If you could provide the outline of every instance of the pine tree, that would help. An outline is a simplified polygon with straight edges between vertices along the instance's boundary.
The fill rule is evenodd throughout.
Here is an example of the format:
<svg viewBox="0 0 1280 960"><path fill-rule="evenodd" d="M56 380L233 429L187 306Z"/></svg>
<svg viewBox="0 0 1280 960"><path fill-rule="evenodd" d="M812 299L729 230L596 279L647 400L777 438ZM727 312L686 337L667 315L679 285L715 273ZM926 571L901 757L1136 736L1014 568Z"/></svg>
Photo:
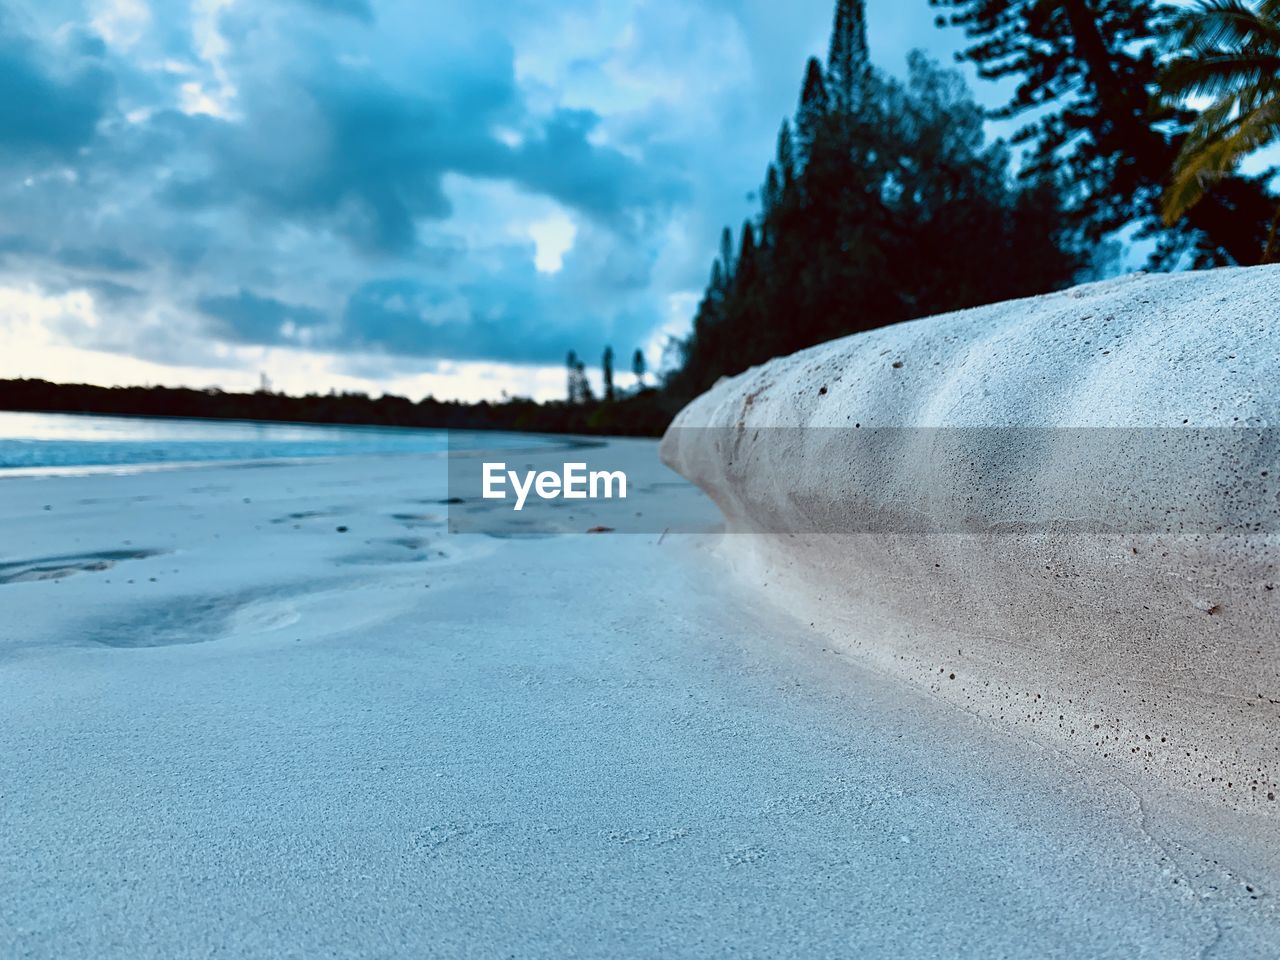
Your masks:
<svg viewBox="0 0 1280 960"><path fill-rule="evenodd" d="M830 97L831 108L838 113L849 113L856 109L861 99L870 71L870 66L866 33L864 0L838 0L835 13L827 66L827 91Z"/></svg>
<svg viewBox="0 0 1280 960"><path fill-rule="evenodd" d="M576 387L575 392L579 402L584 404L593 402L595 398L586 373L585 364L579 359L576 363L575 373Z"/></svg>
<svg viewBox="0 0 1280 960"><path fill-rule="evenodd" d="M765 181L761 193L761 246L773 246L781 205L783 201L783 190L776 165L770 164L767 169Z"/></svg>
<svg viewBox="0 0 1280 960"><path fill-rule="evenodd" d="M602 374L604 397L605 401L612 401L615 395L613 379L613 362L614 354L611 346L606 346L602 358Z"/></svg>
<svg viewBox="0 0 1280 960"><path fill-rule="evenodd" d="M755 230L751 221L747 220L742 224L740 248L737 261L738 267L734 282L734 293L749 289L756 279L756 253Z"/></svg>
<svg viewBox="0 0 1280 960"><path fill-rule="evenodd" d="M570 350L566 356L567 379L567 401L571 404L579 403L581 399L578 392L578 372L579 364L575 350Z"/></svg>
<svg viewBox="0 0 1280 960"><path fill-rule="evenodd" d="M784 186L789 187L796 180L796 160L790 124L789 120L784 120L780 127L777 144L777 168L780 173Z"/></svg>
<svg viewBox="0 0 1280 960"><path fill-rule="evenodd" d="M806 66L806 70L796 122L797 145L800 165L808 165L813 148L820 135L820 131L828 116L829 102L821 63L815 58L810 58Z"/></svg>
<svg viewBox="0 0 1280 960"><path fill-rule="evenodd" d="M720 260L718 266L720 274L720 286L724 286L732 282L735 268L732 249L733 241L731 230L726 226L722 231L720 245Z"/></svg>
<svg viewBox="0 0 1280 960"><path fill-rule="evenodd" d="M1156 0L957 0L929 0L933 5L954 11L939 18L939 23L961 27L973 44L960 55L975 64L986 79L1018 78L1014 96L997 114L1009 118L1033 112L1038 118L1018 133L1014 140L1035 146L1029 175L1057 177L1075 201L1070 213L1092 240L1098 241L1127 224L1139 222L1151 233L1162 231L1158 198L1166 185L1189 119L1186 113L1151 101L1159 69L1157 54L1162 35L1168 32L1172 6ZM1197 243L1202 262L1257 262L1272 206L1262 179L1237 176L1217 183L1207 199L1192 210L1183 229L1165 234L1162 246L1170 255Z"/></svg>
<svg viewBox="0 0 1280 960"><path fill-rule="evenodd" d="M637 348L634 352L632 360L632 371L636 379L637 388L643 388L647 367L645 357L641 349Z"/></svg>
<svg viewBox="0 0 1280 960"><path fill-rule="evenodd" d="M721 258L717 258L713 263L712 268L711 275L707 289L708 295L722 298L727 289L727 281Z"/></svg>

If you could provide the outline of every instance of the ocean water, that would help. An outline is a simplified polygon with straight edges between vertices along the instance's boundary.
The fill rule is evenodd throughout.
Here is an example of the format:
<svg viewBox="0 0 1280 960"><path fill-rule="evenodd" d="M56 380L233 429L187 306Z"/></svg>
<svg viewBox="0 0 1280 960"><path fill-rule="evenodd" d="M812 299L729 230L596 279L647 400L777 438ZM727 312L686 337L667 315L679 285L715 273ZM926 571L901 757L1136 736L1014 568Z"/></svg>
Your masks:
<svg viewBox="0 0 1280 960"><path fill-rule="evenodd" d="M300 424L267 422L9 412L0 412L0 471L45 472L57 473L215 461L248 461L392 454L443 454L449 449L502 449L525 448L551 442L545 438L524 434L474 431L453 431L386 427Z"/></svg>

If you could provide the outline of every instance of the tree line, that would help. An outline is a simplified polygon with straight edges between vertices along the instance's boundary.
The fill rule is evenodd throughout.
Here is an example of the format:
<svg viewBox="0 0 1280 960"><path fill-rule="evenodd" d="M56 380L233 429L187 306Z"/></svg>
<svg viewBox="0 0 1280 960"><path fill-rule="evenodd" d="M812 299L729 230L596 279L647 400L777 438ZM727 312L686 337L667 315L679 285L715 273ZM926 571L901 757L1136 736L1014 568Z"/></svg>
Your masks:
<svg viewBox="0 0 1280 960"><path fill-rule="evenodd" d="M621 394L611 403L538 402L527 398L510 398L497 403L444 401L429 397L416 401L388 394L375 398L359 392L335 392L294 396L262 390L250 393L155 386L104 387L86 384L59 384L40 379L0 379L0 410L272 421L329 424L357 424L401 427L650 436L661 434L674 412L667 394L650 387Z"/></svg>
<svg viewBox="0 0 1280 960"><path fill-rule="evenodd" d="M586 373L585 362L580 359L575 351L570 350L566 358L567 379L567 399L570 404L591 404L596 398ZM602 399L606 402L612 402L625 394L614 383L614 353L611 346L605 346L601 361ZM646 389L647 362L641 349L637 347L632 356L631 368L634 381L633 391L638 394Z"/></svg>
<svg viewBox="0 0 1280 960"><path fill-rule="evenodd" d="M1110 268L1121 230L1152 244L1152 269L1266 262L1280 257L1280 207L1271 186L1275 171L1241 174L1241 158L1280 137L1280 0L1206 0L1196 7L1149 0L929 0L943 11L938 25L962 29L970 43L960 54L984 79L1015 79L1014 95L993 116L1030 118L1012 139L1024 156L1015 175L1010 147L984 142L984 117L959 74L911 53L905 81L886 75L870 64L863 0L838 0L826 62L811 58L805 68L797 112L783 123L759 193L761 210L734 233L726 228L689 336L676 344L678 362L664 382L671 393L685 399L752 365L842 335L921 316L1063 288Z"/></svg>

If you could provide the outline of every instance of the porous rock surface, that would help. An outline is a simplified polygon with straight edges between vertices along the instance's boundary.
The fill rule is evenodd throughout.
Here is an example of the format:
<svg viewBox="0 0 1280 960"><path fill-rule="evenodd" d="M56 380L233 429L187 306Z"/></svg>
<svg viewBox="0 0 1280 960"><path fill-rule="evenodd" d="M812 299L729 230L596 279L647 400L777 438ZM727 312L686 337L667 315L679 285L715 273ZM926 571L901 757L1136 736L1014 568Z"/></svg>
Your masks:
<svg viewBox="0 0 1280 960"><path fill-rule="evenodd" d="M662 442L662 458L714 498L726 518L725 554L738 570L823 634L835 649L922 684L967 708L1160 779L1261 813L1280 814L1280 607L1276 531L1280 529L1280 460L1273 434L1280 425L1280 265L1168 275L1132 275L1051 294L904 323L822 344L722 381L679 413ZM1198 454L1204 439L1245 437L1251 442Z"/></svg>

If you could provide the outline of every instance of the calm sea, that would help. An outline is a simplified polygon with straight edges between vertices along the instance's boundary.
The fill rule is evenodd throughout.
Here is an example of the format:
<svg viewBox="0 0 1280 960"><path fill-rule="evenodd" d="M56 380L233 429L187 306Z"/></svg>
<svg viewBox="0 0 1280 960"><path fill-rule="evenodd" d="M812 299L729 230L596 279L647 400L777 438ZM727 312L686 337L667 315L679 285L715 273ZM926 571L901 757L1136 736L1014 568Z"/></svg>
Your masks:
<svg viewBox="0 0 1280 960"><path fill-rule="evenodd" d="M385 454L443 454L448 448L489 449L525 448L553 442L543 437L511 433L456 431L450 439L449 431L361 426L339 426L239 421L0 412L0 470L74 471L84 469L217 461L244 461Z"/></svg>

